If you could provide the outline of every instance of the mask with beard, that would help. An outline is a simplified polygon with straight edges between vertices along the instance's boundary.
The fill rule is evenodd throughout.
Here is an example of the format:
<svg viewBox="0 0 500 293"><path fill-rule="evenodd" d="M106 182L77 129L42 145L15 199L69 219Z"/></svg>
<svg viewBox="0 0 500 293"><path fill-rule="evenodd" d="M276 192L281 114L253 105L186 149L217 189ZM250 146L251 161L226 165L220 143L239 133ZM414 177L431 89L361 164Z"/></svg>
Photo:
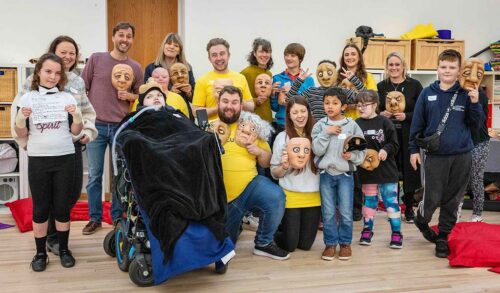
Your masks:
<svg viewBox="0 0 500 293"><path fill-rule="evenodd" d="M120 91L126 91L130 89L134 80L134 75L132 67L126 64L118 64L113 67L111 75L111 79L113 87Z"/></svg>
<svg viewBox="0 0 500 293"><path fill-rule="evenodd" d="M478 88L481 82L484 75L484 66L482 60L478 58L468 58L464 63L461 69L459 78L460 86L465 89L469 88L474 89Z"/></svg>

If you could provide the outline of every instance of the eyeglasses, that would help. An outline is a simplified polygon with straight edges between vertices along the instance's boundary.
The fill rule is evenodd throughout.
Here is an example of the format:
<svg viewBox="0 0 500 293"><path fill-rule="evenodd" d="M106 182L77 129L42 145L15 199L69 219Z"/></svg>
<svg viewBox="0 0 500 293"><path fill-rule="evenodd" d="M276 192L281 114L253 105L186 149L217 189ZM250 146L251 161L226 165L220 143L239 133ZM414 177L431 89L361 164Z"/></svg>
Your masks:
<svg viewBox="0 0 500 293"><path fill-rule="evenodd" d="M365 104L358 104L355 106L359 109L366 109L369 105L373 105L375 103L369 103Z"/></svg>

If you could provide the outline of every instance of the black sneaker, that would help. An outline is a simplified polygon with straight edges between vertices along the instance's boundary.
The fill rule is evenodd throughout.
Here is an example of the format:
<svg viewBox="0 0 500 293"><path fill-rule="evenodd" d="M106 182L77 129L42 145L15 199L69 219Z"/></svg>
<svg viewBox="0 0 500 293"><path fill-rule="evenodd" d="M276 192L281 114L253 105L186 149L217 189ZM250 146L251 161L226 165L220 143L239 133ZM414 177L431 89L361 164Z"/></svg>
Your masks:
<svg viewBox="0 0 500 293"><path fill-rule="evenodd" d="M424 238L428 241L432 243L436 243L437 235L437 233L429 227L427 223L423 222L423 220L419 217L418 213L414 220L414 223L419 230L422 234Z"/></svg>
<svg viewBox="0 0 500 293"><path fill-rule="evenodd" d="M280 260L285 260L289 258L290 257L290 253L280 248L273 242L272 242L266 246L263 247L257 246L254 247L253 254L261 256L264 256L269 257L273 259Z"/></svg>
<svg viewBox="0 0 500 293"><path fill-rule="evenodd" d="M63 250L58 253L60 253L60 257L61 265L66 268L69 268L74 266L76 261L75 260L70 250Z"/></svg>
<svg viewBox="0 0 500 293"><path fill-rule="evenodd" d="M371 229L366 228L361 232L360 242L358 243L361 245L369 246L372 244L371 241L372 238L374 233L370 230Z"/></svg>
<svg viewBox="0 0 500 293"><path fill-rule="evenodd" d="M447 239L439 238L436 241L435 253L436 257L443 258L447 258L449 254L449 251Z"/></svg>
<svg viewBox="0 0 500 293"><path fill-rule="evenodd" d="M414 223L415 217L415 215L412 207L407 206L405 212L405 222L408 223Z"/></svg>
<svg viewBox="0 0 500 293"><path fill-rule="evenodd" d="M33 271L38 272L44 271L45 270L48 263L49 263L49 259L47 254L45 253L37 253L33 258L30 265L33 270Z"/></svg>
<svg viewBox="0 0 500 293"><path fill-rule="evenodd" d="M59 255L59 243L57 238L47 238L47 244L46 242L47 250L52 253L57 256Z"/></svg>

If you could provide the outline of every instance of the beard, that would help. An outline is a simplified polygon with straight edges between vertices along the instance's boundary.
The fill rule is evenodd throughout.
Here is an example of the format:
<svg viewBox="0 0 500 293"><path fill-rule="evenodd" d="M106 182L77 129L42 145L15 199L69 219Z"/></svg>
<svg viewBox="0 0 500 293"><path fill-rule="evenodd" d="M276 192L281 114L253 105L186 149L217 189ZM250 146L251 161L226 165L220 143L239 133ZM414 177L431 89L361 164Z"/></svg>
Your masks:
<svg viewBox="0 0 500 293"><path fill-rule="evenodd" d="M229 125L230 124L232 124L239 120L240 115L241 111L237 111L233 112L231 116L227 116L223 109L218 109L218 114L220 121L221 121Z"/></svg>

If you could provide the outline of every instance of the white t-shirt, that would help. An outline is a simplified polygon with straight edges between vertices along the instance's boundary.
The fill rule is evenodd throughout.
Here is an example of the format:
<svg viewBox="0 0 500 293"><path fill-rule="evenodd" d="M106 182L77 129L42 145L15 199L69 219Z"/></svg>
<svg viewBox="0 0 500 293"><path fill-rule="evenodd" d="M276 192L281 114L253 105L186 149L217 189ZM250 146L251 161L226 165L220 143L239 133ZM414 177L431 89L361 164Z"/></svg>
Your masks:
<svg viewBox="0 0 500 293"><path fill-rule="evenodd" d="M47 122L35 124L33 122L33 114L29 118L29 138L27 146L28 156L35 156L39 157L52 156L58 156L70 154L75 152L74 144L73 143L68 120ZM47 89L40 87L38 91L31 91L23 95L20 100L18 106L20 108L27 107L32 108L32 105L39 99L45 98L56 99L61 99L61 104L68 105L72 104L76 106L77 102L72 95L64 92L59 92L57 88Z"/></svg>
<svg viewBox="0 0 500 293"><path fill-rule="evenodd" d="M309 162L303 171L297 174L294 172L287 172L283 178L279 178L279 184L282 188L290 191L299 192L315 192L319 191L319 174L314 174L311 170ZM273 145L273 152L271 160L271 169L275 168L281 164L282 153L286 146L286 142L290 139L287 136L285 130L277 135ZM312 161L312 155L311 157L311 163Z"/></svg>

